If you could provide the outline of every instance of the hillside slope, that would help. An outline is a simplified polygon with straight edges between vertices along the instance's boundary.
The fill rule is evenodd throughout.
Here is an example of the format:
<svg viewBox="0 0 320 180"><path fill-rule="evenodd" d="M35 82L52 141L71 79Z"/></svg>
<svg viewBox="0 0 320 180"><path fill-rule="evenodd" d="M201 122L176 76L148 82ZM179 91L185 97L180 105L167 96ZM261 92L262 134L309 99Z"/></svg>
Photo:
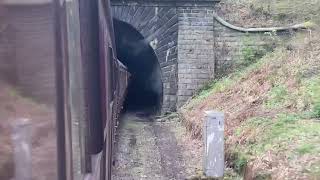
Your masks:
<svg viewBox="0 0 320 180"><path fill-rule="evenodd" d="M216 10L219 15L231 23L235 25L246 27L262 27L281 26L285 26L292 25L309 21L319 25L320 21L320 0L254 0L221 0L221 2L217 5Z"/></svg>
<svg viewBox="0 0 320 180"><path fill-rule="evenodd" d="M218 110L225 113L225 126L227 166L232 168L240 174L244 174L246 179L320 179L320 72L320 40L319 31L312 31L308 34L298 34L292 41L270 53L257 62L242 70L211 84L186 104L181 110L181 114L187 127L193 136L201 141L204 114L205 110Z"/></svg>

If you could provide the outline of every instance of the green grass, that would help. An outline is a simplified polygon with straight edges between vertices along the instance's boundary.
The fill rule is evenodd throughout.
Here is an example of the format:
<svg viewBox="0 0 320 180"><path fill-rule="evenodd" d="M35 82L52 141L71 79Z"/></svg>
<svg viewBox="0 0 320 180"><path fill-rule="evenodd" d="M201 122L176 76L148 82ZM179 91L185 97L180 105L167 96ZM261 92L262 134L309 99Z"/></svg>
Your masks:
<svg viewBox="0 0 320 180"><path fill-rule="evenodd" d="M251 4L252 9L256 10L257 11L261 11L272 15L274 20L277 21L286 23L288 20L288 22L293 21L296 23L300 23L304 21L310 21L308 20L314 21L318 23L320 22L319 18L320 16L320 1L316 0L303 0L305 1L297 0L274 0L270 1L260 0L250 0L246 2L248 3L246 4Z"/></svg>
<svg viewBox="0 0 320 180"><path fill-rule="evenodd" d="M316 77L309 78L311 77L309 77L301 78L300 83L299 81L300 86L296 88L294 92L287 93L286 98L286 102L284 102L288 105L292 105L296 106L301 113L306 113L308 114L310 118L320 118L320 77Z"/></svg>
<svg viewBox="0 0 320 180"><path fill-rule="evenodd" d="M219 80L215 80L206 84L205 86L198 90L198 92L196 92L191 101L187 104L186 108L188 109L192 109L193 107L199 103L200 103L210 95L213 93L216 93L221 92L232 86L235 81L234 81L233 77L229 76Z"/></svg>
<svg viewBox="0 0 320 180"><path fill-rule="evenodd" d="M238 130L240 132L253 132L253 136L248 136L245 143L243 144L234 145L229 152L233 158L233 168L239 175L243 174L245 168L250 161L265 154L269 151L275 154L288 157L289 162L303 156L317 156L320 152L320 148L319 144L320 140L320 123L312 120L305 119L301 116L294 114L280 114L275 118L253 118L244 123ZM314 175L315 177L319 177L320 173L319 168L320 164L310 166L304 167L308 169L308 174ZM265 179L270 179L270 173L264 172L263 171L258 173L256 178Z"/></svg>
<svg viewBox="0 0 320 180"><path fill-rule="evenodd" d="M268 108L272 109L273 108L278 108L284 105L285 102L288 97L288 94L287 87L283 85L280 85L273 87L269 93L268 96L269 97L267 101L265 102L265 106Z"/></svg>
<svg viewBox="0 0 320 180"><path fill-rule="evenodd" d="M235 154L234 169L237 173L242 174L244 172L245 168L247 165L248 161L249 161L247 156L243 153L238 152Z"/></svg>
<svg viewBox="0 0 320 180"><path fill-rule="evenodd" d="M299 146L296 150L299 154L300 155L309 154L307 153L312 153L315 149L316 148L314 144L305 143L307 144L303 144Z"/></svg>
<svg viewBox="0 0 320 180"><path fill-rule="evenodd" d="M245 122L242 126L238 128L240 132L246 133L247 132L253 132L254 134L247 139L245 144L241 145L236 145L233 149L237 149L237 153L241 152L241 156L240 154L239 157L250 157L246 159L254 157L260 156L268 151L277 152L287 152L288 156L301 156L307 154L316 154L320 153L320 148L318 145L320 141L320 122L315 121L307 119L305 119L304 115L294 114L279 114L274 118L253 118ZM236 162L240 163L243 162L243 158L237 158Z"/></svg>
<svg viewBox="0 0 320 180"><path fill-rule="evenodd" d="M242 177L232 169L231 168L227 168L225 169L224 178L222 179L227 180L243 180L243 177Z"/></svg>
<svg viewBox="0 0 320 180"><path fill-rule="evenodd" d="M315 77L315 78L309 80L306 84L308 94L310 97L312 104L312 108L314 117L316 118L320 118L320 79L319 77Z"/></svg>

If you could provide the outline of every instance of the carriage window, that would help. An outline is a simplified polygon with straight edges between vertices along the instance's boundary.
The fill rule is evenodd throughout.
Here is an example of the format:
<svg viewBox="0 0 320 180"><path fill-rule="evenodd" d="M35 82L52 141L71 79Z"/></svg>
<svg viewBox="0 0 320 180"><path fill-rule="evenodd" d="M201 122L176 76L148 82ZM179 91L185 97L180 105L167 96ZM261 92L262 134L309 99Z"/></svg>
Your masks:
<svg viewBox="0 0 320 180"><path fill-rule="evenodd" d="M37 1L8 1L3 1L0 7L0 142L1 146L0 151L0 180L17 179L28 179L41 180L45 179L50 180L57 180L57 170L55 110L55 106L56 92L55 88L54 39L54 26L53 5L49 0Z"/></svg>

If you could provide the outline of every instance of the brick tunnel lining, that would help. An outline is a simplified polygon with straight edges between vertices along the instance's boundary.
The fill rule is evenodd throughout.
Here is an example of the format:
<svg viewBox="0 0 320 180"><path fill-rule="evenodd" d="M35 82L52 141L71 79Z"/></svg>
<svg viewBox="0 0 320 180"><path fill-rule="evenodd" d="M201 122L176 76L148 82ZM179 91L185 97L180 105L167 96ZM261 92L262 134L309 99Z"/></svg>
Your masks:
<svg viewBox="0 0 320 180"><path fill-rule="evenodd" d="M163 91L163 84L161 78L161 69L156 55L153 49L139 32L133 27L129 24L119 20L114 19L114 26L116 43L116 47L118 58L123 64L127 66L128 70L131 74L130 83L129 81L128 93L124 105L124 111L141 111L149 113L156 113L160 112L162 103Z"/></svg>

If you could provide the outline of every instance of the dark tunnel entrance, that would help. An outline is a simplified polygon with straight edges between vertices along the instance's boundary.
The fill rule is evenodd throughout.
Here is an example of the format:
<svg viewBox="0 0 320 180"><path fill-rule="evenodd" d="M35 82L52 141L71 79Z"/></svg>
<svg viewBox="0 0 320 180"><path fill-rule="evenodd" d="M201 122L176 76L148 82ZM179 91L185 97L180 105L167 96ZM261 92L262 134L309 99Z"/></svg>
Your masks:
<svg viewBox="0 0 320 180"><path fill-rule="evenodd" d="M116 47L118 58L128 69L131 75L128 91L124 104L124 112L142 112L150 114L150 113L154 114L160 112L161 107L162 103L162 93L163 86L161 78L161 71L160 66L155 53L152 48L144 38L135 28L128 24L124 22L114 19L114 26L116 43Z"/></svg>

